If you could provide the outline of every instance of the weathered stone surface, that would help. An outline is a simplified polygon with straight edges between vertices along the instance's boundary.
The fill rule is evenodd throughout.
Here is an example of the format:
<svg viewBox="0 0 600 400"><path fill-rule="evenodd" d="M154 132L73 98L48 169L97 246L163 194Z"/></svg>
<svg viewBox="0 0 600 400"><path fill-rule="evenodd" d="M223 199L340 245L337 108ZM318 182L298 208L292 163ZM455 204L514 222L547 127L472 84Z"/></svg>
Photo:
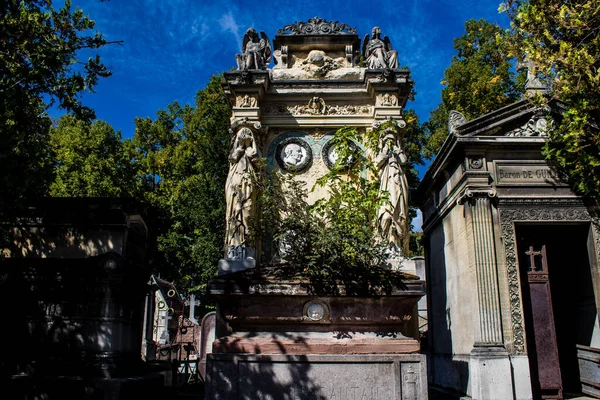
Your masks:
<svg viewBox="0 0 600 400"><path fill-rule="evenodd" d="M591 347L578 345L577 348L577 354L579 362L580 375L582 380L582 389L583 393L596 397L600 397L600 349Z"/></svg>
<svg viewBox="0 0 600 400"><path fill-rule="evenodd" d="M394 283L378 291L362 282L350 283L327 293L318 285L313 285L296 270L284 266L266 267L260 257L271 259L273 255L258 253L262 247L257 239L257 244L242 241L233 245L257 248L256 268L243 269L240 255L238 264L220 262L219 275L209 283L209 294L217 303L215 338L207 367L207 398L256 399L286 398L295 399L425 399L427 394L424 356L417 354L420 350L417 303L424 295L425 283L415 275L396 271L390 274ZM407 126L401 113L410 95L413 83L408 70L389 69L397 66L397 53L391 49L386 37L385 56L378 49L379 31L375 31L371 48L374 60L386 57L386 68L366 70L360 66L360 41L354 30L345 25L314 18L307 23L292 24L279 31L273 46L276 66L269 73L252 70L225 73L224 91L232 108L232 132L238 132L242 123L252 130L257 152L266 156L268 171L279 171L291 179L305 182L310 189L318 179L329 172L336 156L331 146L332 134L342 126L356 127L359 137L391 120L398 131L387 132L386 139L394 139L393 151L368 154L361 139L356 140L356 150L377 159L385 182L381 190L398 194L389 200L398 211L382 210L380 235L404 250L406 211L407 188L400 182L388 178L401 175L402 130ZM306 199L310 203L328 196L328 187L313 190ZM383 140L380 147L389 145Z"/></svg>
<svg viewBox="0 0 600 400"><path fill-rule="evenodd" d="M532 324L530 299L527 278L527 266L522 257L522 241L552 243L557 253L585 253L582 257L572 254L556 263L559 272L567 265L581 275L579 284L559 283L560 300L553 299L552 306L560 311L568 303L572 306L558 326L573 325L572 331L577 331L577 338L558 346L561 368L565 359L570 363L562 372L554 370L555 380L567 379L570 390L578 390L573 347L582 341L591 346L597 346L597 325L581 325L583 320L597 323L595 306L580 306L569 298L583 298L584 283L593 280L596 290L600 285L598 274L599 245L592 218L583 203L551 169L542 156L547 113L525 99L468 122L455 112L449 120L449 137L428 170L417 193L423 209L429 304L428 321L430 386L433 398L468 396L473 399L519 399L540 398L542 370L551 370L544 359L541 346L531 347L538 341L549 341L553 335L543 336ZM557 384L553 389L558 397L561 389ZM554 281L565 281L564 275ZM531 227L524 233L522 226ZM566 237L557 239L563 231Z"/></svg>
<svg viewBox="0 0 600 400"><path fill-rule="evenodd" d="M323 74L313 72L298 68L292 68L290 69L274 69L270 72L272 80L276 81L278 80L282 81L287 80L343 80L352 81L361 80L364 75L364 69L358 68L339 68L328 71Z"/></svg>
<svg viewBox="0 0 600 400"><path fill-rule="evenodd" d="M336 400L398 400L427 399L426 371L425 356L416 354L410 355L347 355L343 356L327 355L307 355L303 356L283 355L247 355L213 354L209 356L209 369L207 373L207 383L206 398L217 399L249 399L258 400L278 398Z"/></svg>
<svg viewBox="0 0 600 400"><path fill-rule="evenodd" d="M403 354L418 353L420 349L420 344L418 340L404 336L399 332L394 333L384 332L379 333L371 332L338 331L330 332L299 332L289 331L284 333L276 332L241 332L218 339L213 344L213 353L242 353L265 354L292 354L296 355L315 354Z"/></svg>

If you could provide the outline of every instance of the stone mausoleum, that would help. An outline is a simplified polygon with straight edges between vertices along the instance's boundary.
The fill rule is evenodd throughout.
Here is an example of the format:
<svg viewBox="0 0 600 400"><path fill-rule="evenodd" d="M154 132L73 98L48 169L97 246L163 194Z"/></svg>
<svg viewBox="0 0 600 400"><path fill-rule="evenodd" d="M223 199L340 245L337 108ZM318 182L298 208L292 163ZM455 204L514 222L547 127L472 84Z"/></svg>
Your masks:
<svg viewBox="0 0 600 400"><path fill-rule="evenodd" d="M408 187L403 169L406 158L402 150L403 110L413 86L408 70L398 68L398 54L377 26L361 40L354 29L344 24L315 18L288 25L277 32L272 44L265 33L249 29L244 38L241 54L236 55L238 71L225 73L224 89L232 110L231 129L233 135L226 191L227 207L226 256L219 264L219 276L209 284L209 293L217 302L216 335L206 366L206 397L212 399L267 399L272 398L325 399L425 399L427 395L425 355L420 352L417 303L425 295L425 282L414 274L390 295L366 297L318 295L309 291L300 280L283 278L277 266L266 268L261 243L249 240L250 220L257 214L256 189L251 176L258 173L258 159L265 157L268 170L281 172L292 179L306 182L308 189L335 164L338 155L331 141L336 130L345 126L357 128L359 136L393 121L381 136L382 143L376 156L382 184L382 191L389 195L389 207L381 207L378 232L393 250L390 265L405 272L416 272L416 261L405 258L408 233ZM307 200L311 202L328 195L326 187L311 192ZM357 151L365 151L361 143L356 143ZM272 60L275 67L267 69Z"/></svg>
<svg viewBox="0 0 600 400"><path fill-rule="evenodd" d="M449 117L449 136L427 172L419 189L423 212L428 286L429 341L428 351L429 385L431 398L516 399L563 399L586 395L600 398L600 333L598 321L600 299L599 250L600 230L581 199L557 176L542 157L541 149L547 138L546 132L553 118L560 118L561 106L556 103L544 108L536 107L527 97L543 90L532 71L528 71L527 95L520 101L470 121L454 110Z"/></svg>

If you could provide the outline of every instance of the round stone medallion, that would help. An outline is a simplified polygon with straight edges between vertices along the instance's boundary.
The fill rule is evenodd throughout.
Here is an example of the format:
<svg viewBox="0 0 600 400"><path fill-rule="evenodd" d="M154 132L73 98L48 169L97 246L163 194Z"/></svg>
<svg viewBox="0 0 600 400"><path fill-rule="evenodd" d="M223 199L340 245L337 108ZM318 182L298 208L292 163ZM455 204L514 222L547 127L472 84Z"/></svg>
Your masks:
<svg viewBox="0 0 600 400"><path fill-rule="evenodd" d="M277 147L275 153L276 160L280 168L289 172L299 172L305 170L309 165L312 160L313 155L309 144L303 139L296 137L292 137L282 140Z"/></svg>
<svg viewBox="0 0 600 400"><path fill-rule="evenodd" d="M323 319L323 318L325 314L325 309L323 305L319 303L311 303L307 308L306 312L307 316L309 319L317 321Z"/></svg>
<svg viewBox="0 0 600 400"><path fill-rule="evenodd" d="M322 158L329 169L333 167L338 159L339 156L333 144L332 140L328 140L325 144L322 149ZM354 162L356 158L351 156L349 159L347 164L343 169L349 168ZM358 146L353 143L351 145L353 153L358 153Z"/></svg>
<svg viewBox="0 0 600 400"><path fill-rule="evenodd" d="M328 305L324 302L318 299L314 299L304 304L303 311L305 321L310 322L329 322L329 309Z"/></svg>

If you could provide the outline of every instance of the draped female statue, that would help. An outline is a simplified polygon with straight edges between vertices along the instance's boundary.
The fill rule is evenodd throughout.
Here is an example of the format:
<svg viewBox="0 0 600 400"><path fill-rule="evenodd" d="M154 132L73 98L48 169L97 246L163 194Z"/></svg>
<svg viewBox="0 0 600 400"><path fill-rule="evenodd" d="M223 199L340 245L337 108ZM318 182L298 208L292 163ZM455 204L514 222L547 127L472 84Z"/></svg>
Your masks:
<svg viewBox="0 0 600 400"><path fill-rule="evenodd" d="M392 45L387 35L381 40L381 29L377 26L372 29L371 38L369 39L368 33L363 40L363 54L365 61L366 67L370 69L384 69L388 68L393 69L398 68L398 55L397 51L392 49Z"/></svg>
<svg viewBox="0 0 600 400"><path fill-rule="evenodd" d="M226 183L226 248L237 247L244 245L247 238L249 220L253 213L256 194L254 179L256 172L256 162L259 157L256 141L252 130L246 127L243 127L237 131L229 157L230 168Z"/></svg>
<svg viewBox="0 0 600 400"><path fill-rule="evenodd" d="M380 207L377 218L378 226L378 235L391 250L398 251L405 255L407 250L408 232L408 184L404 168L407 158L402 148L398 132L396 127L387 127L381 132L378 143L378 151L375 158L375 162L378 172L380 184L380 192L388 192L388 200Z"/></svg>

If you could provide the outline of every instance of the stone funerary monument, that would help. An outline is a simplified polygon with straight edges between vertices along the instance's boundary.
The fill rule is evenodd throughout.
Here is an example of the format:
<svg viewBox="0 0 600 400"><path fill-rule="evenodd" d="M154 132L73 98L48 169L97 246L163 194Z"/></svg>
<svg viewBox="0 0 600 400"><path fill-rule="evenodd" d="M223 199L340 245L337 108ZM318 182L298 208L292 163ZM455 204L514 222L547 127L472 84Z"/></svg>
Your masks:
<svg viewBox="0 0 600 400"><path fill-rule="evenodd" d="M425 283L414 275L390 295L363 297L318 295L307 290L302 282L281 277L277 268L263 268L263 243L250 235L251 221L257 214L257 186L254 177L259 173L259 159L266 158L267 169L307 183L308 189L335 164L338 155L331 141L335 131L346 126L356 128L360 135L383 126L378 151L374 157L380 172L381 189L390 199L378 214L378 234L393 251L396 268L401 262L403 270L414 269L414 261L405 259L408 235L408 186L403 168L406 158L402 150L403 110L413 87L409 71L398 68L398 55L387 36L382 37L380 28L376 27L361 40L354 29L344 24L315 18L288 25L277 32L272 44L265 33L250 29L246 32L241 53L236 56L238 71L225 73L224 89L233 112L231 121L232 139L229 174L226 185L227 205L226 256L219 264L219 276L209 284L209 292L217 303L216 339L207 360L207 399L264 399L277 398L320 399L427 399L425 356L420 351L416 303L424 295ZM311 191L307 200L313 202L328 195L326 187ZM357 151L364 151L361 143L356 143Z"/></svg>
<svg viewBox="0 0 600 400"><path fill-rule="evenodd" d="M454 110L450 115L448 138L424 177L419 190L423 208L428 288L429 344L429 394L436 398L513 399L553 399L572 398L585 394L600 398L600 328L598 322L598 309L600 302L599 239L598 221L592 218L583 202L553 171L542 157L541 149L547 138L547 129L552 118L561 118L561 104L551 102L547 108L536 107L527 97L543 89L532 72L528 70L527 96L520 101L470 121Z"/></svg>

